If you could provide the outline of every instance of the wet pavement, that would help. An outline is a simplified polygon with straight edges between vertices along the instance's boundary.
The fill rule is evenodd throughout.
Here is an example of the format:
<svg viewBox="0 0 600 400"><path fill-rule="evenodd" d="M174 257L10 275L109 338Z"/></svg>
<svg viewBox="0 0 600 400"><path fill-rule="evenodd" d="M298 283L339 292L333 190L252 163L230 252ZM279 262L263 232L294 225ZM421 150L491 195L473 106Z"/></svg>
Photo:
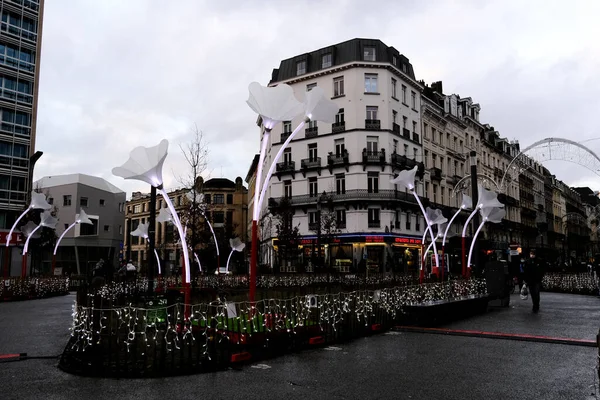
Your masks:
<svg viewBox="0 0 600 400"><path fill-rule="evenodd" d="M85 378L67 374L56 368L56 359L31 359L0 364L0 399L179 399L209 398L214 399L435 399L595 399L594 379L598 353L597 348L432 334L389 332L341 345L307 351L224 372L151 380L124 380ZM531 302L522 301L514 294L510 308L493 308L486 314L446 325L450 328L512 333L522 333L583 339L594 339L600 325L600 299L596 297L542 293L540 314L531 314ZM0 354L26 352L31 356L59 355L67 341L74 295L26 302L0 303Z"/></svg>

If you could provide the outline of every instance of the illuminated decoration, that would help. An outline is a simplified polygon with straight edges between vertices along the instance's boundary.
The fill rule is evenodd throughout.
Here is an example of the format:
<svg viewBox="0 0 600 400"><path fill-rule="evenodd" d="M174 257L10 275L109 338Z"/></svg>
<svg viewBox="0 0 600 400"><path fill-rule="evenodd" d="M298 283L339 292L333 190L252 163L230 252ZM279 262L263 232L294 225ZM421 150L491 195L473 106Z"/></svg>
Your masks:
<svg viewBox="0 0 600 400"><path fill-rule="evenodd" d="M434 243L433 248L434 246L436 268L439 268L439 256L437 253L437 248L435 244L435 238L432 229L432 223L429 219L421 201L417 193L416 194L415 182L416 174L418 170L418 166L415 166L413 169L400 171L397 177L389 181L393 184L400 186L400 190L407 189L412 193L416 200L420 208L425 220L427 226L426 231L428 230L432 241Z"/></svg>
<svg viewBox="0 0 600 400"><path fill-rule="evenodd" d="M231 257L234 252L241 252L243 251L245 247L245 243L243 243L240 239L236 237L237 238L230 239L230 243L231 251L228 257L226 267L226 274L230 273L229 272L229 264Z"/></svg>
<svg viewBox="0 0 600 400"><path fill-rule="evenodd" d="M43 193L39 193L35 191L31 191L31 200L30 204L24 212L18 217L13 225L10 230L7 236L6 246L8 247L10 243L13 231L16 227L21 219L30 211L36 209L49 210L53 207L46 201L46 197Z"/></svg>
<svg viewBox="0 0 600 400"><path fill-rule="evenodd" d="M250 301L254 300L254 293L255 289L258 243L258 224L260 191L264 160L271 130L278 123L282 121L291 120L302 112L303 106L295 97L292 88L288 85L284 84L280 84L274 87L265 87L256 82L252 82L248 87L249 93L249 97L247 101L248 106L260 116L265 130L262 136L256 177L253 209L252 218L252 245L250 269L251 282L250 287Z"/></svg>
<svg viewBox="0 0 600 400"><path fill-rule="evenodd" d="M471 263L471 258L475 242L481 230L486 222L495 223L500 223L506 214L506 210L503 208L492 207L490 208L485 208L479 209L482 217L482 221L476 231L473 237L471 245L469 250L467 266L470 267Z"/></svg>
<svg viewBox="0 0 600 400"><path fill-rule="evenodd" d="M88 216L82 208L80 211L79 215L77 216L75 221L65 229L57 241L53 253L54 257L56 255L58 247L63 238L69 230L70 231L75 225L80 224L86 224L93 225L93 223L89 218Z"/></svg>
<svg viewBox="0 0 600 400"><path fill-rule="evenodd" d="M461 211L471 209L473 206L471 197L463 193L463 195L462 202L460 207L452 217L447 225L443 236L442 243L442 247L444 247L446 242L447 235L449 231L449 229L455 219L460 213Z"/></svg>
<svg viewBox="0 0 600 400"><path fill-rule="evenodd" d="M199 259L197 254L194 251L193 255L194 254L195 259L198 264L199 268L199 272L202 272L202 268L201 263Z"/></svg>
<svg viewBox="0 0 600 400"><path fill-rule="evenodd" d="M141 237L147 240L149 240L149 222L145 222L147 223L140 223L136 229L129 234L132 236L137 237ZM157 263L158 268L158 272L159 276L162 272L161 271L160 257L159 256L156 248L154 248L154 253Z"/></svg>
<svg viewBox="0 0 600 400"><path fill-rule="evenodd" d="M262 205L269 185L270 179L275 169L285 150L296 135L304 126L308 121L317 121L327 123L334 123L336 114L339 112L339 106L335 103L327 98L323 89L317 86L309 91L305 92L305 98L303 103L304 109L304 119L286 139L280 147L275 157L272 161L262 186L258 204L258 214L257 219L260 218L260 213L262 209Z"/></svg>
<svg viewBox="0 0 600 400"><path fill-rule="evenodd" d="M52 216L50 211L44 211L41 215L41 219L40 224L36 226L30 232L31 225L28 225L33 222L31 221L27 224L29 233L27 235L27 239L24 245L23 252L22 254L25 255L27 254L29 242L30 240L36 233L40 228L45 227L55 230L58 219ZM35 237L39 237L39 235Z"/></svg>
<svg viewBox="0 0 600 400"><path fill-rule="evenodd" d="M43 298L52 296L65 295L69 294L69 278L65 277L54 277L50 278L40 277L31 277L19 278L14 277L6 279L0 279L0 302L14 300L22 300Z"/></svg>
<svg viewBox="0 0 600 400"><path fill-rule="evenodd" d="M169 222L174 223L174 221L171 213L168 208L161 208L159 212L159 214L156 218L156 222L161 223Z"/></svg>
<svg viewBox="0 0 600 400"><path fill-rule="evenodd" d="M220 252L218 244L216 235L212 225L208 218L206 216L206 205L203 200L202 196L200 194L196 194L195 199L198 206L201 214L204 218L209 227L212 234L215 245L216 252L217 256L217 269L220 268ZM190 203L194 201L194 194L190 190L186 195Z"/></svg>
<svg viewBox="0 0 600 400"><path fill-rule="evenodd" d="M179 217L169 196L163 186L162 170L164 162L168 153L168 141L164 138L157 146L149 147L139 146L132 150L129 158L122 166L113 168L113 174L126 179L131 179L143 181L157 188L157 190L162 196L171 214L174 223L177 228L180 239L182 242L182 250L184 258L184 268L185 284L190 284L190 265L188 245L185 242L185 232ZM188 290L185 296L189 296Z"/></svg>

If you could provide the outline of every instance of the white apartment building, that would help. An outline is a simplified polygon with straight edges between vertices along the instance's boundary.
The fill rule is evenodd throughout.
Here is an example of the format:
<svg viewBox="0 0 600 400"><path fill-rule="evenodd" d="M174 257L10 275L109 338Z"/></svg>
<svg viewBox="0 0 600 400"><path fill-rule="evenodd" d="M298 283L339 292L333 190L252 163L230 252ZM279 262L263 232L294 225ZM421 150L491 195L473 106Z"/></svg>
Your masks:
<svg viewBox="0 0 600 400"><path fill-rule="evenodd" d="M271 178L262 215L268 220L284 198L288 198L294 211L293 226L298 225L302 239L298 245L299 255L295 261L288 261L283 270L298 271L298 267L310 270L314 267L314 247L322 265L332 265L343 271L355 271L366 267L370 271L414 271L418 269L421 239L425 222L413 196L394 187L389 181L400 171L418 165L421 178L424 171L421 135L421 94L423 87L416 79L410 61L396 50L375 39L354 39L282 61L280 67L273 71L271 86L286 82L293 88L298 99L302 99L305 92L318 85L340 107L334 125L312 122L292 141L277 165L276 174ZM320 207L334 213L339 231L331 244L319 242L317 201L324 192L328 201ZM299 118L293 121L286 121L272 129L264 168L265 172L286 138L300 122ZM273 265L278 262L275 228L262 230L262 261ZM418 179L417 192L423 196L423 185Z"/></svg>

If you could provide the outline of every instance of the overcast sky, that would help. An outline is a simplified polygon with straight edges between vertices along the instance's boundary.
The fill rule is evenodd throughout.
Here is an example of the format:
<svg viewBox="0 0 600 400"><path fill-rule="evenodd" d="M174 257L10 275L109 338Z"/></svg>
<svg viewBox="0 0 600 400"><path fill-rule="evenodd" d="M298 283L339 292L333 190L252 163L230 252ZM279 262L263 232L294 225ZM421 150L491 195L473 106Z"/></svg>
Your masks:
<svg viewBox="0 0 600 400"><path fill-rule="evenodd" d="M522 148L545 137L563 137L578 141L600 137L600 125L597 119L600 109L600 29L597 18L600 13L600 1L585 1L423 1L295 1L106 0L53 0L45 2L37 139L37 150L45 152L35 169L35 178L77 172L100 176L130 193L134 190L148 191L147 185L111 176L111 169L125 162L132 147L155 145L164 137L172 143L163 173L168 188L178 187L173 171L186 171L178 144L191 141L194 123L203 131L210 147L210 177L244 178L259 146L255 115L246 105L248 83L255 81L267 85L273 68L278 68L280 60L357 37L378 38L407 56L413 65L417 79L428 82L443 80L445 93L471 97L482 106L480 121L493 125L503 136L520 141ZM548 162L551 171L571 185L584 184L600 189L600 178L584 168L564 162ZM600 140L585 143L600 154Z"/></svg>

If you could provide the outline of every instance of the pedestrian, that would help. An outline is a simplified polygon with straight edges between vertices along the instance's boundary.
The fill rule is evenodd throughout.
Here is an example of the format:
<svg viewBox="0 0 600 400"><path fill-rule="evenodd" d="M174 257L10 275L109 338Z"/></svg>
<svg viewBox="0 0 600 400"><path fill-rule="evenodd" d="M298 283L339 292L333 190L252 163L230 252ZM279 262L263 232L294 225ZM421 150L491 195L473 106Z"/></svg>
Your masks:
<svg viewBox="0 0 600 400"><path fill-rule="evenodd" d="M536 313L539 311L540 305L540 293L542 281L544 274L544 268L540 262L536 257L536 253L535 249L530 249L530 258L525 262L524 269L524 280L527 285L532 298L533 306L532 312Z"/></svg>

